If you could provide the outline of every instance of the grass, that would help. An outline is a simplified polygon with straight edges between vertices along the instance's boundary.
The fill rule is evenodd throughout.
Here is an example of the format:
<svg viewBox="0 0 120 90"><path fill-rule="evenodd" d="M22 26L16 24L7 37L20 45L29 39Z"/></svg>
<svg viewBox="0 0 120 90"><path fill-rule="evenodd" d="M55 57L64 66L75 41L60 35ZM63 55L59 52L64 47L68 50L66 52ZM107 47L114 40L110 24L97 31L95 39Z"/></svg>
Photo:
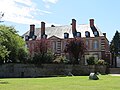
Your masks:
<svg viewBox="0 0 120 90"><path fill-rule="evenodd" d="M104 75L100 75L99 78L101 79L97 80L91 80L87 79L90 77L86 76L81 76L65 77L58 77L42 78L8 78L0 79L0 90L120 90L120 76L116 76Z"/></svg>

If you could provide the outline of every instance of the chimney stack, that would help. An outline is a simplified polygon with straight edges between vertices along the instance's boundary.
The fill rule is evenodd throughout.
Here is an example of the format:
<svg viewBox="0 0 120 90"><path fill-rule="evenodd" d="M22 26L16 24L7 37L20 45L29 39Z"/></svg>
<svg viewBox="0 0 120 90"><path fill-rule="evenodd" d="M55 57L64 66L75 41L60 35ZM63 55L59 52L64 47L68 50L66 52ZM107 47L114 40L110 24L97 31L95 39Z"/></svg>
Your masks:
<svg viewBox="0 0 120 90"><path fill-rule="evenodd" d="M90 19L90 27L93 27L94 25L94 19Z"/></svg>
<svg viewBox="0 0 120 90"><path fill-rule="evenodd" d="M76 31L76 20L74 19L72 19L72 32L75 33Z"/></svg>
<svg viewBox="0 0 120 90"><path fill-rule="evenodd" d="M73 37L76 37L76 32L77 34L76 27L76 20L74 19L72 19L72 29Z"/></svg>
<svg viewBox="0 0 120 90"><path fill-rule="evenodd" d="M45 36L45 22L41 22L41 37L42 39L44 34Z"/></svg>
<svg viewBox="0 0 120 90"><path fill-rule="evenodd" d="M106 33L104 33L103 34L106 38Z"/></svg>
<svg viewBox="0 0 120 90"><path fill-rule="evenodd" d="M35 30L35 25L33 24L30 25L30 31L29 36L31 39L34 34Z"/></svg>

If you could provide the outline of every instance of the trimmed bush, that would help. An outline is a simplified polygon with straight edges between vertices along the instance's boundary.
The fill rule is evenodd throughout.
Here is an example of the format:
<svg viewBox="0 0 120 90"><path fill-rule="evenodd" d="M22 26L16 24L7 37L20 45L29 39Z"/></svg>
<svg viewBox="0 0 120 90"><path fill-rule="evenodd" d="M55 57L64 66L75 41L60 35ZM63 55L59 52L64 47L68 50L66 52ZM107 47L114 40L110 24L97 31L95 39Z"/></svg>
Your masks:
<svg viewBox="0 0 120 90"><path fill-rule="evenodd" d="M89 65L95 65L95 58L92 56L93 57L89 57L89 59L87 59L88 66Z"/></svg>
<svg viewBox="0 0 120 90"><path fill-rule="evenodd" d="M99 65L106 65L107 63L103 60L98 60L97 63Z"/></svg>
<svg viewBox="0 0 120 90"><path fill-rule="evenodd" d="M42 54L41 53L37 53L37 55L36 53L32 59L32 63L35 64L39 64L52 63L54 58L54 55L50 53L46 53Z"/></svg>
<svg viewBox="0 0 120 90"><path fill-rule="evenodd" d="M56 59L52 62L57 63L68 63L69 62L66 58L65 56L60 56L56 57Z"/></svg>

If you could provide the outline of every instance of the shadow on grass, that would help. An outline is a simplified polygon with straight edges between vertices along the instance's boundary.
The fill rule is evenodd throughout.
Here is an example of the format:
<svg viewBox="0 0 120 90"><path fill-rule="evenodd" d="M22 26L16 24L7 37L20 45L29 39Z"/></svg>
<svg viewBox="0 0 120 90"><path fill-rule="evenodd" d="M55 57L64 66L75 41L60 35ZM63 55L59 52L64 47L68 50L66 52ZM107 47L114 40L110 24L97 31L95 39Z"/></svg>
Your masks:
<svg viewBox="0 0 120 90"><path fill-rule="evenodd" d="M0 84L10 84L8 82L2 81L0 79Z"/></svg>

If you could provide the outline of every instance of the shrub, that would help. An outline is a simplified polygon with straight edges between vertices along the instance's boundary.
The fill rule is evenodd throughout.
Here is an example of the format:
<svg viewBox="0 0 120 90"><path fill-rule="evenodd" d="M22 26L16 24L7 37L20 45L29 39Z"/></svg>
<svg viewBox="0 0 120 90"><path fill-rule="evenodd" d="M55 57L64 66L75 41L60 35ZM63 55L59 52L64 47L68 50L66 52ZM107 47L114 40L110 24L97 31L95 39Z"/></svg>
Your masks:
<svg viewBox="0 0 120 90"><path fill-rule="evenodd" d="M100 65L106 65L107 64L103 59L102 61L101 59L97 61L97 64Z"/></svg>
<svg viewBox="0 0 120 90"><path fill-rule="evenodd" d="M88 66L89 65L95 65L96 61L95 63L95 58L92 56L93 57L89 57L89 59L87 59Z"/></svg>
<svg viewBox="0 0 120 90"><path fill-rule="evenodd" d="M48 52L43 54L39 53L35 54L33 58L32 59L32 63L35 64L41 64L48 63L52 63L53 59L54 59L54 55L52 53Z"/></svg>
<svg viewBox="0 0 120 90"><path fill-rule="evenodd" d="M53 62L56 63L68 63L70 61L68 60L67 60L65 56L58 56L58 58L57 56Z"/></svg>

